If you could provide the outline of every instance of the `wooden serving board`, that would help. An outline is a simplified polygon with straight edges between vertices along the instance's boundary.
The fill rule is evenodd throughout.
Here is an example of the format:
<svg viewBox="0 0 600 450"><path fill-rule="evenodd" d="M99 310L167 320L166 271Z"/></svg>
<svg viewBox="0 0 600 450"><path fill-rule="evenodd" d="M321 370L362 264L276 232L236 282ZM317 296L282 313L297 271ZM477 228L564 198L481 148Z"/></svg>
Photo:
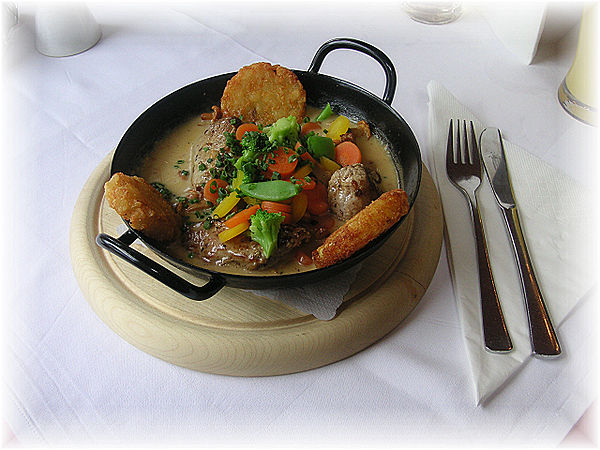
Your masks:
<svg viewBox="0 0 600 450"><path fill-rule="evenodd" d="M437 267L441 249L443 222L439 198L429 173L424 165L421 188L413 209L402 225L382 248L366 259L333 320L323 321L278 301L258 296L248 291L226 287L210 299L200 302L192 301L176 293L134 267L95 245L95 236L102 231L118 237L117 227L123 222L103 201L103 186L110 176L110 154L88 178L75 206L70 233L70 251L74 272L84 295L96 314L118 335L141 350L171 363L199 371L236 376L264 376L293 373L318 367L349 357L377 341L396 327L414 308L425 292ZM172 271L198 285L205 283L169 266ZM141 245L133 244L135 248L158 261L162 261Z"/></svg>

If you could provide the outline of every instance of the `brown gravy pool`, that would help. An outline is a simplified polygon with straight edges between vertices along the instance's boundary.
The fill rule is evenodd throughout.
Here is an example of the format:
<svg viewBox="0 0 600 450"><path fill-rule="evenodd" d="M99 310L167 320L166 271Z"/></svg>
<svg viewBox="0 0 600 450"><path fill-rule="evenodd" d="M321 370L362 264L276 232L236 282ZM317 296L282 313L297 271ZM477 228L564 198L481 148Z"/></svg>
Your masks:
<svg viewBox="0 0 600 450"><path fill-rule="evenodd" d="M205 132L210 124L210 120L203 120L199 115L180 125L156 143L153 150L143 162L139 170L139 175L150 183L158 182L163 184L176 196L184 196L186 190L191 186L190 177L181 177L180 170L186 170L191 174L192 155L192 149L202 145L205 138ZM190 258L189 251L181 245L174 243L165 249L167 253L179 259L204 269L217 270L224 273L248 275L267 275L296 273L314 269L314 265L302 265L297 262L293 251L274 264L258 270L250 271L234 266L219 266L205 261L198 257ZM363 164L375 168L381 176L379 187L382 192L397 188L400 184L395 168L390 156L380 141L374 136L369 139L362 137L356 138L356 143L361 149ZM318 108L307 107L307 114L313 121L320 112ZM320 123L325 131L337 116L333 115ZM304 250L308 254L315 248L309 244ZM351 128L357 124L351 122Z"/></svg>

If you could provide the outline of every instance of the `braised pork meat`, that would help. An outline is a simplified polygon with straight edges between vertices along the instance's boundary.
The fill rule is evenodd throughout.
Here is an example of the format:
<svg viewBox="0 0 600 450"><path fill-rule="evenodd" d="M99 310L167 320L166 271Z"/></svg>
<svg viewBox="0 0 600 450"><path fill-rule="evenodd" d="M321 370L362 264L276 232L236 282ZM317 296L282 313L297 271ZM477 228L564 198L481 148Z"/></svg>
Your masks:
<svg viewBox="0 0 600 450"><path fill-rule="evenodd" d="M328 201L330 209L337 218L341 220L348 220L370 203L376 196L376 190L373 186L364 164L358 163L351 165L345 166L334 172L329 181L328 186Z"/></svg>
<svg viewBox="0 0 600 450"><path fill-rule="evenodd" d="M311 240L312 236L306 227L295 225L282 224L278 236L278 246L273 255L268 259L264 257L261 246L247 235L241 235L224 243L219 239L218 234L227 228L220 220L207 230L201 222L191 226L184 235L184 241L188 250L205 261L221 266L234 265L247 270L255 270L264 266L268 263L273 264L281 257Z"/></svg>
<svg viewBox="0 0 600 450"><path fill-rule="evenodd" d="M191 146L190 154L191 168L190 166L191 180L191 184L196 188L200 187L213 178L210 172L210 168L215 168L219 153L222 148L226 147L227 142L226 137L226 133L231 133L235 132L235 126L230 119L219 119L211 123L201 138Z"/></svg>

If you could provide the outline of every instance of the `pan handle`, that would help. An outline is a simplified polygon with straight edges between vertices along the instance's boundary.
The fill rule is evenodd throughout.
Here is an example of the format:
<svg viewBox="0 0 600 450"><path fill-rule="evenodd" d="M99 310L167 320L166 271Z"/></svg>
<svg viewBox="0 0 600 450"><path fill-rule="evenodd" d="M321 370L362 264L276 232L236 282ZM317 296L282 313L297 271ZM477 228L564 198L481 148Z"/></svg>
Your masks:
<svg viewBox="0 0 600 450"><path fill-rule="evenodd" d="M96 238L96 243L101 247L120 257L131 264L165 285L188 298L198 301L207 299L214 295L225 286L225 282L223 278L213 275L205 285L199 287L190 283L136 250L129 246L138 238L132 231L129 230L117 239L104 233L99 234Z"/></svg>
<svg viewBox="0 0 600 450"><path fill-rule="evenodd" d="M382 98L385 103L391 106L395 92L397 81L396 72L392 62L387 55L377 48L365 42L351 38L335 38L326 42L317 50L307 71L317 74L321 66L326 55L332 51L338 49L350 49L358 51L374 58L382 67L385 73L386 81L383 97Z"/></svg>

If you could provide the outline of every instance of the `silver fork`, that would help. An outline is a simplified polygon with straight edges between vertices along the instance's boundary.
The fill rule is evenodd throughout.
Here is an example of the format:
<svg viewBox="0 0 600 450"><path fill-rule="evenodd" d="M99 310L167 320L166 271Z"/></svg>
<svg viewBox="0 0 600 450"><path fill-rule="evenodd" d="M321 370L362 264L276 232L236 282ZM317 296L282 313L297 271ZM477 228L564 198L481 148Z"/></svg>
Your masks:
<svg viewBox="0 0 600 450"><path fill-rule="evenodd" d="M497 293L490 265L488 251L479 208L477 204L477 198L476 193L481 183L482 170L473 123L471 121L468 134L466 120L451 119L449 127L446 160L446 168L449 179L464 195L469 205L474 231L477 248L477 255L480 287L484 342L486 349L495 352L507 352L512 350L512 343L504 319ZM455 121L457 126L452 126Z"/></svg>

